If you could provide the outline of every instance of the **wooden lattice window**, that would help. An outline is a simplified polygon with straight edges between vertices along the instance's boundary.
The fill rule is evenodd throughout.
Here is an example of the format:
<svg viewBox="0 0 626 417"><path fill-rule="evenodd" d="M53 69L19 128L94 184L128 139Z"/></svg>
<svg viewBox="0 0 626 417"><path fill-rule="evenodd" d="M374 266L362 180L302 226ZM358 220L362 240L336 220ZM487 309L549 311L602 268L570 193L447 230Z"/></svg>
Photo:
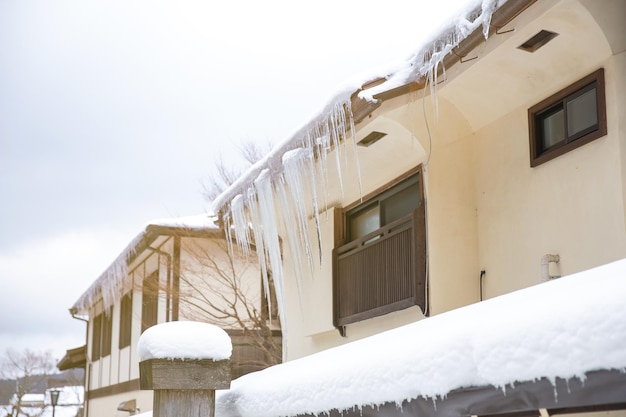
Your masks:
<svg viewBox="0 0 626 417"><path fill-rule="evenodd" d="M422 176L419 168L369 196L361 203L338 211L336 215L336 242L333 254L333 281L334 325L343 332L345 325L417 305L426 311L426 266L425 203L423 196Z"/></svg>

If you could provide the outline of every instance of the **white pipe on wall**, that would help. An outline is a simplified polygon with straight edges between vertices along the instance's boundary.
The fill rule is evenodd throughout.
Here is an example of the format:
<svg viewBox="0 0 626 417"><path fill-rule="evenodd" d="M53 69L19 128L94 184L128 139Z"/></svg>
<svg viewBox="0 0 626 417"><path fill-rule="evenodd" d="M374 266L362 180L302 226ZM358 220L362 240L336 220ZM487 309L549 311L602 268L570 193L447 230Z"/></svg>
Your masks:
<svg viewBox="0 0 626 417"><path fill-rule="evenodd" d="M550 275L549 270L549 263L560 263L560 256L557 254L545 254L541 259L542 283L552 279L560 277L555 275Z"/></svg>

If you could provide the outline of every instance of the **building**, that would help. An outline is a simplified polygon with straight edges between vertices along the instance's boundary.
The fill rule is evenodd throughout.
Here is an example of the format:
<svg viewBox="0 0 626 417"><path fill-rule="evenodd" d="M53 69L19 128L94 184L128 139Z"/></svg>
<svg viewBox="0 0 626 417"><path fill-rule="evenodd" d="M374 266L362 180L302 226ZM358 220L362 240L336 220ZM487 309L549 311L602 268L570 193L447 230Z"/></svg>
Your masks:
<svg viewBox="0 0 626 417"><path fill-rule="evenodd" d="M510 0L506 2L468 1L469 11L417 48L415 55L396 71L363 81L361 88L340 92L321 113L273 151L216 200L215 207L232 227L234 237L245 244L245 224L253 223L256 247L268 258L276 284L285 338L285 361L306 360L313 355L465 307L621 259L626 257L626 25L626 2L622 0ZM621 381L610 397L587 402L569 412L622 409L614 414L624 415L626 388ZM490 414L530 413L510 404L491 410ZM366 405L372 406L371 415L378 415L377 403L353 403L356 414ZM281 411L276 415L316 414L311 410ZM624 347L617 341L614 352ZM546 404L538 409L556 408Z"/></svg>
<svg viewBox="0 0 626 417"><path fill-rule="evenodd" d="M184 218L159 220L149 223L112 264L83 294L69 310L74 317L87 322L86 347L71 349L61 363L65 367L86 365L85 386L85 415L91 417L116 415L125 416L152 409L152 391L140 391L137 344L141 333L152 325L168 321L191 320L212 322L225 329L233 340L233 375L238 376L280 361L280 332L277 321L270 321L264 310L260 274L254 255L247 256L237 251L229 252L223 233L215 224L212 216L201 215ZM259 340L265 343L266 349L260 349Z"/></svg>

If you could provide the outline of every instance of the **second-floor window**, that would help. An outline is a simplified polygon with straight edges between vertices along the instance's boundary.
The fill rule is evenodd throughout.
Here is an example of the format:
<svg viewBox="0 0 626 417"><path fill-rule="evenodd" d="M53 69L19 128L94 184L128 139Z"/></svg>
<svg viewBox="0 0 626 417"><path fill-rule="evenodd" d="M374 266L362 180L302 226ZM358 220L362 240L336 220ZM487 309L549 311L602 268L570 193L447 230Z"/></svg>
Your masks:
<svg viewBox="0 0 626 417"><path fill-rule="evenodd" d="M129 292L122 297L120 305L120 318L119 341L119 350L131 344L132 316L132 292Z"/></svg>
<svg viewBox="0 0 626 417"><path fill-rule="evenodd" d="M92 362L111 354L112 334L112 312L110 308L108 310L95 316L93 320L92 341Z"/></svg>
<svg viewBox="0 0 626 417"><path fill-rule="evenodd" d="M416 170L366 198L358 205L341 210L336 217L336 244L333 253L333 283L334 323L341 331L345 325L417 305L426 310L426 267L425 204L423 193L421 170Z"/></svg>
<svg viewBox="0 0 626 417"><path fill-rule="evenodd" d="M535 167L554 158L577 148L607 134L604 77L604 70L600 69L578 81L532 107L528 110L529 125L531 167Z"/></svg>
<svg viewBox="0 0 626 417"><path fill-rule="evenodd" d="M157 270L144 279L142 290L142 314L141 318L142 326L141 332L158 323L158 305L159 283L159 279L158 270Z"/></svg>

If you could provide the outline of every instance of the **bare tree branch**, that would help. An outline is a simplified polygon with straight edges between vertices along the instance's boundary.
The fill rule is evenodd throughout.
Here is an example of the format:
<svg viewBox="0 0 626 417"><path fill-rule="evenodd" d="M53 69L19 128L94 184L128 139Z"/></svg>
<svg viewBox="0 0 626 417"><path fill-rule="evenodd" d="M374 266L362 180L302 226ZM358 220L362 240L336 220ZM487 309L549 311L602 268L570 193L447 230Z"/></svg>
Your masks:
<svg viewBox="0 0 626 417"><path fill-rule="evenodd" d="M48 376L54 373L56 366L50 350L46 351L38 352L27 349L19 352L13 349L7 349L4 356L0 362L0 378L5 379L16 380L15 400L12 406L11 415L16 416L23 414L23 409L22 402L24 395L30 393L42 382L47 380ZM29 415L35 417L40 414L34 414L29 408Z"/></svg>
<svg viewBox="0 0 626 417"><path fill-rule="evenodd" d="M219 155L215 161L213 171L210 175L205 178L202 185L204 197L211 202L223 191L235 182L243 173L248 168L258 161L271 150L272 145L269 141L262 143L251 141L243 141L237 147L242 161L225 161L223 156Z"/></svg>
<svg viewBox="0 0 626 417"><path fill-rule="evenodd" d="M248 257L238 252L230 253L226 240L221 238L210 238L199 240L185 240L185 258L181 261L180 278L180 286L178 290L180 315L188 319L212 323L232 333L234 347L239 343L243 343L247 346L243 351L250 352L250 348L256 353L237 357L233 362L235 367L258 370L282 362L282 340L280 336L280 325L277 315L269 314L262 287L261 273L253 254ZM167 288L161 288L160 294L168 294ZM162 281L160 285L168 285Z"/></svg>

